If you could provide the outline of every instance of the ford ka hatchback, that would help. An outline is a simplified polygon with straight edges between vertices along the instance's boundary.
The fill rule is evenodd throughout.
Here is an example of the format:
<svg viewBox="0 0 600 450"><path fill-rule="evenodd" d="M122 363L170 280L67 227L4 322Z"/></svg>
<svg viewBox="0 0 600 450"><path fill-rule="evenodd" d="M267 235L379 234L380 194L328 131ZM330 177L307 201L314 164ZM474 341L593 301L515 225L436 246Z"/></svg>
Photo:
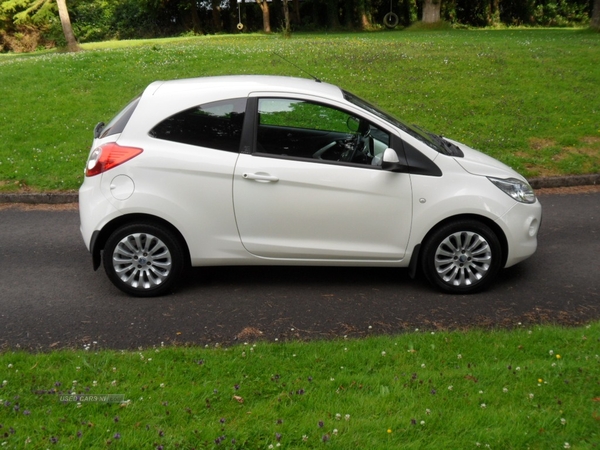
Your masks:
<svg viewBox="0 0 600 450"><path fill-rule="evenodd" d="M419 270L435 286L448 293L467 294L487 288L502 268L514 265L535 253L542 208L526 180L506 165L463 144L405 123L339 87L313 80L270 76L226 76L153 82L108 124L98 123L79 195L81 231L96 270L102 264L113 285L134 296L158 296L172 291L187 266L264 265L369 266L409 268L412 276Z"/></svg>

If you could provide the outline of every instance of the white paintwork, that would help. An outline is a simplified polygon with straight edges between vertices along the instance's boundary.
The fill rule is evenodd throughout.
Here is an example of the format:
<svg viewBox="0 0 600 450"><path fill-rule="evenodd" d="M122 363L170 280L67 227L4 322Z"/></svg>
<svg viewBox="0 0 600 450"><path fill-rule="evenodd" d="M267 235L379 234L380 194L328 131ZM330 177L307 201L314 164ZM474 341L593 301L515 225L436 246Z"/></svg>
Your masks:
<svg viewBox="0 0 600 450"><path fill-rule="evenodd" d="M94 232L99 231L113 220L132 214L145 214L163 219L179 231L185 240L193 265L256 264L370 265L407 267L415 248L433 227L445 219L462 214L484 217L495 222L505 235L509 249L506 267L533 255L537 244L537 231L541 218L541 204L520 204L491 183L485 176L524 179L513 170L493 159L459 143L465 154L465 159L443 155L379 118L346 101L338 87L310 80L265 76L235 76L156 82L146 89L135 112L121 134L94 140L92 150L105 142L117 141L119 145L141 147L144 151L139 156L98 176L86 177L80 190L81 231L88 249ZM381 169L233 153L155 139L148 136L148 131L166 117L193 106L228 98L259 97L265 92L290 98L317 99L361 116L410 144L435 163L444 172L441 177L389 172Z"/></svg>
<svg viewBox="0 0 600 450"><path fill-rule="evenodd" d="M241 154L238 160L234 177L234 206L239 231L244 247L254 255L267 258L350 260L402 260L410 232L411 200L409 175L393 173L370 168L320 164L308 161L290 160ZM276 178L276 182L262 182L242 176L246 173L255 173Z"/></svg>

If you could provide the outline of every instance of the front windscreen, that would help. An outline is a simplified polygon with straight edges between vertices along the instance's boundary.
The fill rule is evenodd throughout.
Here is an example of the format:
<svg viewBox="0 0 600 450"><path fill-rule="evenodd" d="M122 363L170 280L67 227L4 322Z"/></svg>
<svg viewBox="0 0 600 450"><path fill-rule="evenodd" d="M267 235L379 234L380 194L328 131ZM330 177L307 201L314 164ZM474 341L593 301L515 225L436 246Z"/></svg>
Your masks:
<svg viewBox="0 0 600 450"><path fill-rule="evenodd" d="M388 113L383 111L366 101L346 91L343 91L344 97L347 101L359 107L380 118L426 144L437 151L443 153L444 151L432 138L429 134L419 129L404 123Z"/></svg>

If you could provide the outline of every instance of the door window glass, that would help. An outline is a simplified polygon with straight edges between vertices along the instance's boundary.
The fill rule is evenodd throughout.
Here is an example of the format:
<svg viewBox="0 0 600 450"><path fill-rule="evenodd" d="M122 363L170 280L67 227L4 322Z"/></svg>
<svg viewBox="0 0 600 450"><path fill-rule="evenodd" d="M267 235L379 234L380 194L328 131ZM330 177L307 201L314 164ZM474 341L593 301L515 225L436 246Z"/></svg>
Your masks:
<svg viewBox="0 0 600 450"><path fill-rule="evenodd" d="M381 165L381 156L390 143L389 134L363 119L336 108L318 103L294 99L272 98L262 98L258 104L258 126L256 148L256 152L286 157L350 163L376 166Z"/></svg>

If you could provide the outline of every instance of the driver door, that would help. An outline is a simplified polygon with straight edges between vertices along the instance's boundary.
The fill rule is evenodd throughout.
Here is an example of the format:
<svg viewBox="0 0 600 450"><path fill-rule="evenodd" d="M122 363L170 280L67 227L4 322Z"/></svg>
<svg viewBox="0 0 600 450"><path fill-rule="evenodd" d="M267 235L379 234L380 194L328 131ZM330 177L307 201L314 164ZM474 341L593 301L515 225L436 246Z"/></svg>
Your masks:
<svg viewBox="0 0 600 450"><path fill-rule="evenodd" d="M390 144L390 135L362 118L329 105L293 98L260 97L257 103L253 152L240 154L234 174L233 199L238 230L244 247L258 257L295 260L378 261L393 261L402 259L405 253L411 225L412 198L409 174L386 172L380 168L380 155Z"/></svg>

